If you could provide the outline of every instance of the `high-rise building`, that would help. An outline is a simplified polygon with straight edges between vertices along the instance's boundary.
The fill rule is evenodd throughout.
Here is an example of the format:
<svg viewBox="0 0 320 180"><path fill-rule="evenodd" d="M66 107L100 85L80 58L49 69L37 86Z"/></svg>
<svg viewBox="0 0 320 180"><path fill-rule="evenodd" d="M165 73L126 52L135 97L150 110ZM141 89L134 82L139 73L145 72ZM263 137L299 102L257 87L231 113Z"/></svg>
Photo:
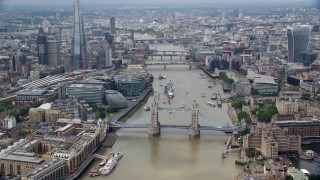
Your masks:
<svg viewBox="0 0 320 180"><path fill-rule="evenodd" d="M112 17L110 19L110 34L113 35L116 33L115 26L115 19L116 18Z"/></svg>
<svg viewBox="0 0 320 180"><path fill-rule="evenodd" d="M38 63L43 65L47 65L48 64L47 49L47 43L46 36L42 35L39 35L37 39L37 43L38 57Z"/></svg>
<svg viewBox="0 0 320 180"><path fill-rule="evenodd" d="M70 71L77 70L85 69L88 67L87 64L87 52L85 35L84 31L83 18L82 13L80 9L80 0L76 0L75 2L74 9L73 29L72 49L72 56L70 65L71 67Z"/></svg>
<svg viewBox="0 0 320 180"><path fill-rule="evenodd" d="M107 48L105 49L101 49L98 53L96 60L96 67L99 68L106 68L112 66L112 55L111 48Z"/></svg>
<svg viewBox="0 0 320 180"><path fill-rule="evenodd" d="M288 29L287 31L288 45L288 62L299 62L301 58L301 53L306 52L308 48L310 34L311 32L311 26L309 25L300 25Z"/></svg>
<svg viewBox="0 0 320 180"><path fill-rule="evenodd" d="M48 65L55 66L59 65L60 63L60 49L59 44L60 44L57 40L53 39L51 40L47 40L47 51Z"/></svg>

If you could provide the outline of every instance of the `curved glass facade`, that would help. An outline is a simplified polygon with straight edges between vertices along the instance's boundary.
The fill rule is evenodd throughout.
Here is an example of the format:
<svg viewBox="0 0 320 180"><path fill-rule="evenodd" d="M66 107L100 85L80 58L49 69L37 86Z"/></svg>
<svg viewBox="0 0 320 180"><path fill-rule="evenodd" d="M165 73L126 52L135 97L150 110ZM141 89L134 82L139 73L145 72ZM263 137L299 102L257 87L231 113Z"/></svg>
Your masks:
<svg viewBox="0 0 320 180"><path fill-rule="evenodd" d="M108 90L104 92L106 93L105 94L106 100L108 104L109 105L114 108L126 108L128 105L128 103L122 94L117 91L113 90Z"/></svg>
<svg viewBox="0 0 320 180"><path fill-rule="evenodd" d="M287 30L288 46L288 62L299 62L302 60L301 55L302 53L307 51L309 42L309 39L311 31L311 26L309 25L300 25L291 28Z"/></svg>

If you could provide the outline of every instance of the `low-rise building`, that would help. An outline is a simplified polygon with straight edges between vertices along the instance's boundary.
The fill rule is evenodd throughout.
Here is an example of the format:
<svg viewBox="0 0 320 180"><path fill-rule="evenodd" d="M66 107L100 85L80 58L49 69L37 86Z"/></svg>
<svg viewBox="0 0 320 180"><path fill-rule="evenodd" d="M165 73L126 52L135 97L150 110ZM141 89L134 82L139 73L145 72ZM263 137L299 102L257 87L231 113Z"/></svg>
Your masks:
<svg viewBox="0 0 320 180"><path fill-rule="evenodd" d="M295 168L288 168L288 175L292 176L294 180L306 180L308 179L306 175L300 170Z"/></svg>
<svg viewBox="0 0 320 180"><path fill-rule="evenodd" d="M41 108L30 108L29 113L29 121L32 123L37 123L44 122L45 120L45 114L46 110Z"/></svg>
<svg viewBox="0 0 320 180"><path fill-rule="evenodd" d="M72 117L65 112L59 111L61 110L48 109L47 111L46 109L45 116L45 122L49 123L53 123L57 121L60 118L70 118Z"/></svg>
<svg viewBox="0 0 320 180"><path fill-rule="evenodd" d="M51 93L47 91L49 90L43 89L34 89L30 90L26 89L25 90L21 90L16 93L16 100L19 101L42 101L47 99L48 98L52 97L54 95Z"/></svg>
<svg viewBox="0 0 320 180"><path fill-rule="evenodd" d="M279 121L275 121L275 124L281 128L285 129L288 133L288 135L298 135L302 137L319 137L320 135L320 120L316 119L312 119L314 120L297 120Z"/></svg>
<svg viewBox="0 0 320 180"><path fill-rule="evenodd" d="M102 85L84 84L73 84L66 88L66 95L70 97L73 97L77 99L82 99L89 103L93 103L102 104L103 102L104 89Z"/></svg>
<svg viewBox="0 0 320 180"><path fill-rule="evenodd" d="M241 79L237 79L239 80L233 84L233 91L238 95L243 96L247 96L251 94L251 85L248 79L244 78L239 78Z"/></svg>
<svg viewBox="0 0 320 180"><path fill-rule="evenodd" d="M65 179L67 175L66 161L63 159L53 159L44 163L40 166L33 170L27 173L22 175L21 179L24 180L42 180L40 179L52 180Z"/></svg>
<svg viewBox="0 0 320 180"><path fill-rule="evenodd" d="M16 118L13 116L9 116L5 117L6 118L0 120L0 126L7 129L11 129L16 127Z"/></svg>
<svg viewBox="0 0 320 180"><path fill-rule="evenodd" d="M317 89L316 84L312 82L300 82L300 88L304 91L311 93L316 93Z"/></svg>
<svg viewBox="0 0 320 180"><path fill-rule="evenodd" d="M291 114L297 113L298 111L298 99L293 100L285 99L276 98L276 106L280 115Z"/></svg>
<svg viewBox="0 0 320 180"><path fill-rule="evenodd" d="M253 85L254 89L258 90L260 94L270 94L277 93L278 91L278 85L275 81L273 77L269 76L259 75L255 75L254 80L254 81Z"/></svg>
<svg viewBox="0 0 320 180"><path fill-rule="evenodd" d="M260 149L264 156L271 158L276 158L278 155L278 153L297 153L300 151L301 147L301 137L298 135L289 135L288 131L286 129L282 129L275 124L271 124L259 123L258 124L254 126L251 130L250 134L244 136L244 147L247 148L256 148Z"/></svg>

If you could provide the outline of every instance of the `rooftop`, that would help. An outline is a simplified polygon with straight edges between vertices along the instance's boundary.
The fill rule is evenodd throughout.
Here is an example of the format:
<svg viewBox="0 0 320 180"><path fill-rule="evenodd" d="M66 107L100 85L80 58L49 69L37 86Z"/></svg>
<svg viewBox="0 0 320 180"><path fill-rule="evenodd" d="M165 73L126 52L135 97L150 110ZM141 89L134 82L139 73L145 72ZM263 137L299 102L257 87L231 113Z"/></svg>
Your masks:
<svg viewBox="0 0 320 180"><path fill-rule="evenodd" d="M0 154L0 159L4 160L15 161L19 161L31 163L36 163L38 164L42 162L43 160L41 158L29 157L24 156L12 155L4 154Z"/></svg>

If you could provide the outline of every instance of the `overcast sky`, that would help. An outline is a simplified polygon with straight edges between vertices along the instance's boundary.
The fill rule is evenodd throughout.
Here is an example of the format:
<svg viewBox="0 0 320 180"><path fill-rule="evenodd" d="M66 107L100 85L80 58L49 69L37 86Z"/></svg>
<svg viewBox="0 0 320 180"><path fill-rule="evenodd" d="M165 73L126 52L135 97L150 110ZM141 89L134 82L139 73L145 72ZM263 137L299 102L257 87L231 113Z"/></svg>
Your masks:
<svg viewBox="0 0 320 180"><path fill-rule="evenodd" d="M281 6L285 5L292 6L299 4L304 5L315 5L315 2L320 1L320 0L81 0L81 5L93 5L102 4L107 6L110 5L125 5L129 6L134 5L162 5L179 4L183 5L194 4L200 5L202 4L221 5L221 4L233 6L237 4L246 5L246 4L250 5L261 5L266 4L276 6L278 5ZM0 6L7 5L63 5L70 5L74 3L74 0L0 0Z"/></svg>

